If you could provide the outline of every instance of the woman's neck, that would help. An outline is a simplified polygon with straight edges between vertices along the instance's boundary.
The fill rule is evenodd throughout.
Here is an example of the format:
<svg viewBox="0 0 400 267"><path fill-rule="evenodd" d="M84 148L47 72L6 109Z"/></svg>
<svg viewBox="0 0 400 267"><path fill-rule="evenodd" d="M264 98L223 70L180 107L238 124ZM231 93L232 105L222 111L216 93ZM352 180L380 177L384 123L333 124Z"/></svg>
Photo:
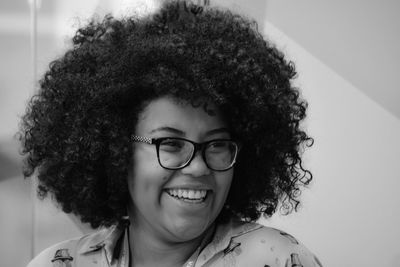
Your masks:
<svg viewBox="0 0 400 267"><path fill-rule="evenodd" d="M158 237L152 232L145 229L139 228L132 222L129 227L130 262L130 267L161 266L165 267L172 266L183 266L188 260L197 250L201 246L203 246L209 242L212 237L213 227L211 227L200 236L192 240L184 242L169 242Z"/></svg>

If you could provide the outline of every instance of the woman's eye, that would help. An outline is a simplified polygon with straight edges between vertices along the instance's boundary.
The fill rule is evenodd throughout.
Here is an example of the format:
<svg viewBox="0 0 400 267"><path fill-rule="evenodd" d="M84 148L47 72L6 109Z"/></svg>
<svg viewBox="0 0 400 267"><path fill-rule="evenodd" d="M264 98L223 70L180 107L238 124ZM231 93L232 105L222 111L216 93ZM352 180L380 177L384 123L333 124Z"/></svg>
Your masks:
<svg viewBox="0 0 400 267"><path fill-rule="evenodd" d="M184 142L180 140L164 140L160 145L160 149L164 151L171 152L176 152L181 150L184 146Z"/></svg>
<svg viewBox="0 0 400 267"><path fill-rule="evenodd" d="M229 144L225 141L217 141L210 143L208 147L209 150L214 151L222 151L227 149L228 145Z"/></svg>

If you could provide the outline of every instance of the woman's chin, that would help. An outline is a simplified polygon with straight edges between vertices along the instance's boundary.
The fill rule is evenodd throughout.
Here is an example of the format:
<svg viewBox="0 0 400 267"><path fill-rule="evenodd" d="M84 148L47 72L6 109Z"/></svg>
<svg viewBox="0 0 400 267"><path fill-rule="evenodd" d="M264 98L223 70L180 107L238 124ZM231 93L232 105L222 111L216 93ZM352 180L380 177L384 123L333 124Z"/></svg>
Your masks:
<svg viewBox="0 0 400 267"><path fill-rule="evenodd" d="M197 238L201 238L206 232L209 227L212 223L204 221L205 222L195 222L187 220L188 221L185 221L175 222L173 226L170 227L169 232L175 237L176 241L180 242L184 242L192 240Z"/></svg>

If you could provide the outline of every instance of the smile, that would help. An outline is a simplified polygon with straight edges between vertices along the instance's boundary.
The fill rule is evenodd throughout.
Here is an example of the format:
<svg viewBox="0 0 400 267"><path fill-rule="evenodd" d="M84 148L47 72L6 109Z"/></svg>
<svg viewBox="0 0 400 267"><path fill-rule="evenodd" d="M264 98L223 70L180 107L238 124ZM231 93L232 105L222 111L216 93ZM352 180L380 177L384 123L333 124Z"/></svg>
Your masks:
<svg viewBox="0 0 400 267"><path fill-rule="evenodd" d="M198 203L202 202L206 199L207 195L207 190L201 190L183 189L166 189L165 191L171 196L175 198L180 200L194 203Z"/></svg>

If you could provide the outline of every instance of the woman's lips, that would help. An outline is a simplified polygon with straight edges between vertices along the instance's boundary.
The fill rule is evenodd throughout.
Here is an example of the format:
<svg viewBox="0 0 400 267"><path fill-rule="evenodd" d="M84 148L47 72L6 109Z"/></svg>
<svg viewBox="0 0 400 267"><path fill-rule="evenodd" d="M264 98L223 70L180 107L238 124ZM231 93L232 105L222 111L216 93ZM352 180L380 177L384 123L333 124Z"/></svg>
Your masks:
<svg viewBox="0 0 400 267"><path fill-rule="evenodd" d="M210 190L201 189L197 189L177 188L173 188L169 189L165 189L165 192L172 197L182 201L193 203L199 203L204 202L207 197L208 191Z"/></svg>

